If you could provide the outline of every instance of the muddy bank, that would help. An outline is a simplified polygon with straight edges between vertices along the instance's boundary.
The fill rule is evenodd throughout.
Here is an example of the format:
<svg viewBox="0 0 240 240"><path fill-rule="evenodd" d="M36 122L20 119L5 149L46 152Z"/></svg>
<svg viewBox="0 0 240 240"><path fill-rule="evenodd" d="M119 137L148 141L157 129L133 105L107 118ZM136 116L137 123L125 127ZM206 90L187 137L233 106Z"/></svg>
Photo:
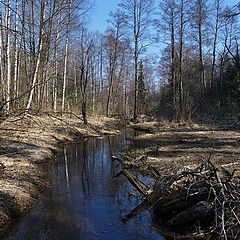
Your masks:
<svg viewBox="0 0 240 240"><path fill-rule="evenodd" d="M15 219L29 210L38 197L39 193L49 188L48 177L48 168L46 164L49 160L53 158L55 154L61 150L61 143L77 140L78 141L86 137L90 137L99 136L105 134L115 134L119 132L117 129L122 125L118 120L102 117L89 119L89 125L86 127L78 116L67 116L63 118L48 115L38 116L25 115L7 119L0 124L0 201L0 236L4 233L9 226Z"/></svg>

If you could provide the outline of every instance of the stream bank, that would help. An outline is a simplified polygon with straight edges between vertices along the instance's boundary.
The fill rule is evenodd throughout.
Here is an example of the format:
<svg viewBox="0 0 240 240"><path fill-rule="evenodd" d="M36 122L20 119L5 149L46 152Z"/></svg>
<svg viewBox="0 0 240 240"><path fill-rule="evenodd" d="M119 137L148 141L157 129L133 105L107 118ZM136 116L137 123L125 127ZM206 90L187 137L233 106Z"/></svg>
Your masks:
<svg viewBox="0 0 240 240"><path fill-rule="evenodd" d="M62 149L62 144L67 142L78 141L88 137L95 137L107 134L114 134L119 133L119 129L122 125L121 121L111 118L102 117L94 118L90 118L88 126L85 126L80 118L74 115L69 114L69 116L59 117L48 114L38 116L28 115L22 115L15 117L8 118L1 122L0 127L0 182L0 237L4 233L13 222L20 216L27 212L33 205L37 201L39 193L49 189L49 167L45 165Z"/></svg>
<svg viewBox="0 0 240 240"><path fill-rule="evenodd" d="M163 175L176 174L182 170L190 170L205 162L210 158L213 163L217 166L222 166L226 167L230 170L232 170L240 165L240 130L229 129L211 125L188 123L181 124L166 122L147 122L136 124L131 124L130 127L134 129L141 130L143 133L131 139L132 143L125 155L125 160L132 166L137 168L142 171L149 173L148 168L150 165L156 168Z"/></svg>
<svg viewBox="0 0 240 240"><path fill-rule="evenodd" d="M240 173L239 169L240 161L240 133L238 129L220 128L216 126L198 125L185 125L179 126L155 122L155 123L132 124L132 128L142 130L143 134L136 136L132 139L132 143L120 160L125 169L123 173L146 198L145 209L152 208L159 230L170 239L239 239L240 235L240 227L239 223L240 213L239 207L240 201L239 195L240 183ZM146 175L152 176L156 181L153 188L148 188L142 185L131 173L131 169L137 169ZM137 206L134 212L140 212Z"/></svg>
<svg viewBox="0 0 240 240"><path fill-rule="evenodd" d="M143 212L128 222L124 223L125 216L137 204L142 201L142 196L136 192L134 188L130 185L125 177L115 177L122 168L119 163L111 159L111 155L117 155L129 146L128 138L133 135L133 131L123 130L121 133L113 136L108 135L98 138L89 138L77 143L70 143L63 146L63 150L54 160L49 163L51 188L42 194L36 206L19 220L5 236L4 240L36 239L49 240L55 239L62 240L69 239L78 240L128 240L132 239L145 240L164 240L152 226L151 212L147 211ZM153 184L151 179L135 172L142 181L149 185Z"/></svg>

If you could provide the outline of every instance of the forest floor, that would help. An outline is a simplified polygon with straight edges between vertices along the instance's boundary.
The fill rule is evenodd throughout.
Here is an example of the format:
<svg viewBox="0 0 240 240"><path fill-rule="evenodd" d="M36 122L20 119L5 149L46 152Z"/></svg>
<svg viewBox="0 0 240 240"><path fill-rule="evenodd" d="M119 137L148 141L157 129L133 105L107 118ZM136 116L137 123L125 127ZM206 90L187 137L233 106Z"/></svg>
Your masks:
<svg viewBox="0 0 240 240"><path fill-rule="evenodd" d="M149 166L155 167L162 175L172 175L176 174L180 171L191 170L203 163L207 162L209 160L217 166L222 166L228 169L228 170L239 169L240 163L240 130L208 125L200 125L191 123L181 125L168 123L146 122L147 123L132 124L131 127L140 130L144 130L141 134L132 139L132 143L126 154L128 164L146 172ZM238 173L240 176L240 171Z"/></svg>
<svg viewBox="0 0 240 240"><path fill-rule="evenodd" d="M48 178L48 168L46 164L51 159L61 150L61 143L65 143L69 141L78 141L86 137L95 137L107 134L115 134L119 132L119 128L121 124L118 120L104 117L90 118L88 126L84 125L81 119L76 116L70 115L63 118L59 117L55 117L48 114L43 116L37 116L27 115L8 118L0 123L0 236L16 218L29 210L41 191L45 191L49 187Z"/></svg>

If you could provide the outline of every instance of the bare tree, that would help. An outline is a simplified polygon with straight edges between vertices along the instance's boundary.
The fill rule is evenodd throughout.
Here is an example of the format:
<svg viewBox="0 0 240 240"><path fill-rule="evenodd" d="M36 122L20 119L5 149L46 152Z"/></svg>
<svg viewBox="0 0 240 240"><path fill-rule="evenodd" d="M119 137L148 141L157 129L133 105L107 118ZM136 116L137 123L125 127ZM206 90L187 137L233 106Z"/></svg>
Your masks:
<svg viewBox="0 0 240 240"><path fill-rule="evenodd" d="M81 106L82 111L82 115L84 123L85 124L89 123L88 122L87 117L87 89L89 81L90 67L90 65L94 43L94 36L89 35L83 27L80 43L81 47L80 60L81 58L80 67L80 90L82 97L82 108Z"/></svg>
<svg viewBox="0 0 240 240"><path fill-rule="evenodd" d="M65 96L67 80L67 70L68 58L68 54L69 36L70 24L71 18L72 4L72 0L68 0L68 14L67 21L66 38L65 44L64 61L64 71L63 80L62 97L62 105L61 109L62 113L64 112L65 102Z"/></svg>
<svg viewBox="0 0 240 240"><path fill-rule="evenodd" d="M222 22L221 18L222 14L222 4L223 4L222 0L215 0L213 5L214 11L214 22L212 30L213 30L213 42L212 59L211 73L211 77L210 86L211 86L214 80L216 72L215 70L216 68L216 56L217 48L219 33L220 28L222 24L221 22Z"/></svg>
<svg viewBox="0 0 240 240"><path fill-rule="evenodd" d="M57 23L55 36L54 47L54 75L52 84L52 106L55 113L57 110L57 91L58 73L58 65L59 43L60 28L61 16L62 18L61 13L60 13L57 19Z"/></svg>
<svg viewBox="0 0 240 240"><path fill-rule="evenodd" d="M4 98L4 87L3 74L4 76L3 69L3 38L4 40L3 31L3 22L2 7L0 9L0 78L1 94L1 99L2 97L1 102Z"/></svg>
<svg viewBox="0 0 240 240"><path fill-rule="evenodd" d="M139 55L144 49L147 40L149 36L149 32L148 31L152 24L154 1L152 0L147 1L143 0L123 0L119 5L124 12L126 16L127 21L126 22L128 27L132 34L132 39L134 51L134 101L133 116L133 120L136 121L138 116L138 111L137 113L138 107L138 69Z"/></svg>
<svg viewBox="0 0 240 240"><path fill-rule="evenodd" d="M44 31L45 17L46 11L45 13L46 4L46 0L42 0L41 7L41 13L40 28L39 41L38 46L38 50L37 61L35 65L33 77L32 82L32 87L29 96L28 101L26 107L26 111L28 111L30 109L33 99L34 92L37 81L38 74L41 58L42 57L43 43Z"/></svg>
<svg viewBox="0 0 240 240"><path fill-rule="evenodd" d="M184 98L183 79L183 50L184 40L186 21L186 15L185 17L186 11L186 4L185 0L181 0L180 2L179 9L180 14L179 39L179 71L178 82L179 100L179 117L180 121L184 120L185 116L185 114L184 109L185 111L184 104Z"/></svg>
<svg viewBox="0 0 240 240"><path fill-rule="evenodd" d="M6 16L7 22L7 27L6 31L7 39L7 56L6 54L7 60L7 83L6 100L7 104L6 105L6 111L9 112L10 110L10 105L11 83L11 51L10 53L11 45L11 30L10 32L11 24L11 1L9 0L7 2L7 9L6 13L7 17Z"/></svg>
<svg viewBox="0 0 240 240"><path fill-rule="evenodd" d="M19 24L19 4L18 0L16 0L15 20L15 46L14 63L14 70L13 89L14 98L16 98L18 94L18 90L17 88L18 82L17 84L18 79L19 61L19 53L18 42L18 38L19 32L18 34Z"/></svg>
<svg viewBox="0 0 240 240"><path fill-rule="evenodd" d="M160 33L161 40L165 43L167 43L167 48L169 48L170 54L170 72L169 81L171 88L171 93L172 105L175 112L176 113L178 112L177 95L178 91L177 78L177 65L178 67L177 60L177 53L176 55L177 47L177 37L178 33L177 29L178 17L179 10L178 12L177 2L174 0L166 0L168 1L161 2L160 5L160 19L158 24L158 28Z"/></svg>
<svg viewBox="0 0 240 240"><path fill-rule="evenodd" d="M113 29L109 29L108 32L106 39L106 45L107 53L109 61L109 82L108 93L106 109L106 116L109 116L109 107L111 98L111 94L113 91L113 82L116 75L116 67L119 49L119 45L122 35L123 37L122 30L124 23L124 16L122 12L118 11L116 13L112 13L111 16L111 20L108 21L113 25Z"/></svg>
<svg viewBox="0 0 240 240"><path fill-rule="evenodd" d="M207 0L195 0L193 3L192 8L196 10L192 12L192 17L194 21L192 23L193 29L193 35L196 31L197 36L196 41L198 46L199 64L199 68L200 78L202 93L203 97L205 94L207 85L206 81L204 61L204 43L206 42L207 28L207 17L208 11L207 7L208 3Z"/></svg>

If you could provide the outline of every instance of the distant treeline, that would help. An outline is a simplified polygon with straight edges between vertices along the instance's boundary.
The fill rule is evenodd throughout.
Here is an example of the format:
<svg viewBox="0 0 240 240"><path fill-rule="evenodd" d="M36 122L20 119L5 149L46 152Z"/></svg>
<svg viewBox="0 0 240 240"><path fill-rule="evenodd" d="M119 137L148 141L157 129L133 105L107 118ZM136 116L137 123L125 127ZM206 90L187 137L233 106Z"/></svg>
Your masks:
<svg viewBox="0 0 240 240"><path fill-rule="evenodd" d="M4 116L24 111L28 112L35 111L71 112L81 113L86 124L88 114L103 114L107 116L123 116L132 117L134 121L142 114L182 121L191 119L202 120L217 120L237 118L240 113L240 63L238 42L240 38L239 31L239 5L227 7L223 0L194 0L190 1L182 0L147 1L143 0L122 0L118 8L109 14L108 29L103 33L89 31L88 24L91 18L93 3L89 0L40 0L36 1L16 0L0 1L0 115ZM161 50L153 55L148 52L152 44L158 45Z"/></svg>

